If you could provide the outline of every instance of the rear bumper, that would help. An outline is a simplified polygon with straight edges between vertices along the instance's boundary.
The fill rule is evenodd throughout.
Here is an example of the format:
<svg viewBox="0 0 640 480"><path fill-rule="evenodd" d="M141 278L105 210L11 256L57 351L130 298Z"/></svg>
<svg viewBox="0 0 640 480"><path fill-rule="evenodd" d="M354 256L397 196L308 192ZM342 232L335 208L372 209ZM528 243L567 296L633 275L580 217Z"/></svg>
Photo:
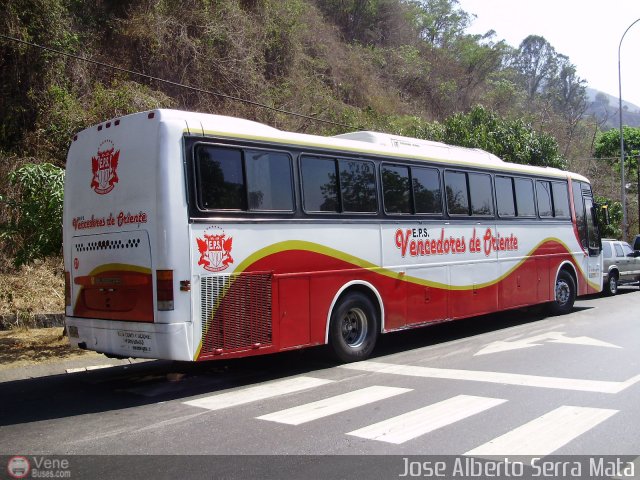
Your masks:
<svg viewBox="0 0 640 480"><path fill-rule="evenodd" d="M190 332L190 323L151 324L71 317L66 316L65 321L71 345L98 352L129 357L189 361L193 360L193 350Z"/></svg>

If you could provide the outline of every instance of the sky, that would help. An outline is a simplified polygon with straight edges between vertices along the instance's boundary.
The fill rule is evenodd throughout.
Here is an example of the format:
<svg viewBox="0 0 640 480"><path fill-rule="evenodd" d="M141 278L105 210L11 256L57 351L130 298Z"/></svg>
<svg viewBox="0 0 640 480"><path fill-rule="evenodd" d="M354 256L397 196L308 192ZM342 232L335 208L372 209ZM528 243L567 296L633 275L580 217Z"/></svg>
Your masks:
<svg viewBox="0 0 640 480"><path fill-rule="evenodd" d="M568 56L571 63L576 66L578 76L587 81L587 86L612 95L617 99L619 95L618 48L625 30L640 18L640 0L458 0L461 9L476 16L467 32L472 34L483 33L493 29L496 33L495 40L504 40L510 45L516 48L527 35L541 35L555 48L557 53ZM621 71L622 99L640 107L640 21L628 30L621 43Z"/></svg>

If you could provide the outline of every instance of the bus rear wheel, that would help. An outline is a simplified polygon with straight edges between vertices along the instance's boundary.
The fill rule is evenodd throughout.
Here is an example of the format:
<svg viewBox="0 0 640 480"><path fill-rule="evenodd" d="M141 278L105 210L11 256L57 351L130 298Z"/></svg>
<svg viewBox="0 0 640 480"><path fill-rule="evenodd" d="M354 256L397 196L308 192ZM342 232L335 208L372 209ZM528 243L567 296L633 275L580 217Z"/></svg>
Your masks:
<svg viewBox="0 0 640 480"><path fill-rule="evenodd" d="M551 313L555 315L560 315L568 313L572 310L576 297L576 287L575 282L570 273L565 270L560 271L556 280L554 292L554 300L551 302L550 307Z"/></svg>
<svg viewBox="0 0 640 480"><path fill-rule="evenodd" d="M372 302L366 295L360 292L352 292L346 294L335 307L331 316L329 336L331 349L334 357L341 362L351 362L363 360L369 357L375 346L378 334L378 326L377 311Z"/></svg>

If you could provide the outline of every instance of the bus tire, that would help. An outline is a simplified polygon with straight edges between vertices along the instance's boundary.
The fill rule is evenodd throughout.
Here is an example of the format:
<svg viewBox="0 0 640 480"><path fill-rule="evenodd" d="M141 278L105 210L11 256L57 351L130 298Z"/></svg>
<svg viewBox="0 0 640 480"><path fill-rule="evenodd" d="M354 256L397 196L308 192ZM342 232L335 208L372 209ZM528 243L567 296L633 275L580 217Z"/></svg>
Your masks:
<svg viewBox="0 0 640 480"><path fill-rule="evenodd" d="M569 313L573 308L576 297L576 284L571 274L565 270L561 270L558 275L556 280L554 292L554 300L551 302L550 307L551 313L555 315L561 315Z"/></svg>
<svg viewBox="0 0 640 480"><path fill-rule="evenodd" d="M341 362L351 362L365 360L372 352L376 344L378 333L378 318L377 310L369 297L360 292L352 292L345 295L334 308L331 315L329 337L331 349L334 357Z"/></svg>

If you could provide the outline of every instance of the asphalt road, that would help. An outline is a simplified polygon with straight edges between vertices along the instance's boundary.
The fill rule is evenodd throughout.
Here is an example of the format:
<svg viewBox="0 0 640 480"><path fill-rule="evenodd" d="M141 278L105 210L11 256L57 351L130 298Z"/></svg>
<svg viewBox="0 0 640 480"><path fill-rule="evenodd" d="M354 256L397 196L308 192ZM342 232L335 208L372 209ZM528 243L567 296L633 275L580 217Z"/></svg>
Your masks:
<svg viewBox="0 0 640 480"><path fill-rule="evenodd" d="M334 457L333 464L372 478L397 477L410 468L409 476L437 476L428 463L413 464L406 456L456 455L466 458L491 458L495 456L551 458L568 455L609 455L634 460L640 453L640 294L637 289L624 289L617 297L580 299L571 315L549 317L539 309L512 311L382 336L372 359L347 366L329 362L322 348L242 360L192 364L159 361L0 383L0 455L10 456L139 455L288 455L287 466L277 465L280 478L296 478L303 471L308 478L342 478L343 473L326 474L320 455L391 455L383 476L380 465L363 457ZM266 476L260 457L244 457L241 477ZM237 462L217 469L231 477L238 473ZM193 459L179 471L193 473L200 460ZM640 465L636 460L634 477L618 472L619 478L640 477ZM161 458L155 467L168 471Z"/></svg>

